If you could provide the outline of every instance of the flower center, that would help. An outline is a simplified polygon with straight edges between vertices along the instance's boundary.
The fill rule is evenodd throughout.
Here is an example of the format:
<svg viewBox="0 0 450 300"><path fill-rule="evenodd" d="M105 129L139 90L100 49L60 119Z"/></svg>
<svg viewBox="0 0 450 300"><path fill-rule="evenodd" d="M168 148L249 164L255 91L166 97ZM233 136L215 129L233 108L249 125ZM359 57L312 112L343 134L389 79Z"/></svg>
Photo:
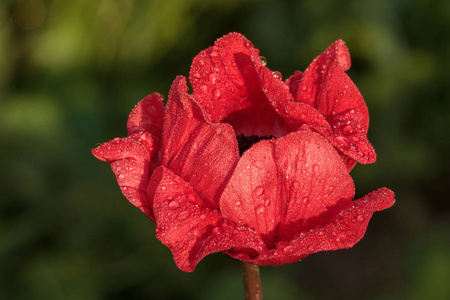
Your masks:
<svg viewBox="0 0 450 300"><path fill-rule="evenodd" d="M245 151L258 142L262 140L266 140L275 138L276 137L272 135L268 136L260 136L254 135L250 136L246 136L243 134L239 135L237 135L236 138L238 143L239 151L239 155L242 156Z"/></svg>

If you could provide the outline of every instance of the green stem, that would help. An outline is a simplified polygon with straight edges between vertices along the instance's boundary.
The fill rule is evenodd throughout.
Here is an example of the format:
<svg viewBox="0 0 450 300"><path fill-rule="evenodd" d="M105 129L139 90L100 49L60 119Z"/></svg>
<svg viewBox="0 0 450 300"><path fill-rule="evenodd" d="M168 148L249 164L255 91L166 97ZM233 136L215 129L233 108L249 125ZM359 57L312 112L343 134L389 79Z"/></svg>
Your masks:
<svg viewBox="0 0 450 300"><path fill-rule="evenodd" d="M245 300L263 300L260 278L260 274L258 265L249 264L242 261L243 269L243 273L245 293Z"/></svg>

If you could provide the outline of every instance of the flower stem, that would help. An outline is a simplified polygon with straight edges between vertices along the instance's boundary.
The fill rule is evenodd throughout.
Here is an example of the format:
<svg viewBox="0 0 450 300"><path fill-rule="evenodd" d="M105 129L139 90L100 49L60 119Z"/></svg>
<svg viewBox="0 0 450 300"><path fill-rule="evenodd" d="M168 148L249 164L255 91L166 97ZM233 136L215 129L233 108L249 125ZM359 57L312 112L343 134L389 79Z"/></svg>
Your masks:
<svg viewBox="0 0 450 300"><path fill-rule="evenodd" d="M242 261L243 269L243 273L245 293L245 300L263 300L260 278L260 274L258 265L249 264Z"/></svg>

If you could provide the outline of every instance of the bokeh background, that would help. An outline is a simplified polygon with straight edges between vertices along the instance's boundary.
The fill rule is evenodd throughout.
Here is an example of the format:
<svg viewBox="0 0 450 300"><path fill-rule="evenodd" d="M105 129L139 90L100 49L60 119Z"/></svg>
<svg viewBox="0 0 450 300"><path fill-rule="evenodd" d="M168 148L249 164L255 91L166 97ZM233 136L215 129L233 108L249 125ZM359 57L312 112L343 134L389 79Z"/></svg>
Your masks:
<svg viewBox="0 0 450 300"><path fill-rule="evenodd" d="M237 31L246 35L268 60L268 67L282 72L286 78L296 70L304 70L312 60L337 38L343 38L350 50L353 64L348 73L364 95L371 115L370 140L377 150L378 162L372 165L356 167L353 172L358 197L385 185L395 191L397 203L390 209L374 215L365 237L352 249L315 254L295 264L261 269L265 299L450 299L450 157L450 71L450 0L389 0L317 1L159 0L71 0L1 0L0 9L0 299L243 299L240 263L220 252L204 259L193 273L183 273L175 266L170 251L154 237L155 225L122 196L108 164L95 160L89 148L118 136L125 136L128 113L141 98L153 92L167 93L175 75L187 75L193 57L227 32Z"/></svg>

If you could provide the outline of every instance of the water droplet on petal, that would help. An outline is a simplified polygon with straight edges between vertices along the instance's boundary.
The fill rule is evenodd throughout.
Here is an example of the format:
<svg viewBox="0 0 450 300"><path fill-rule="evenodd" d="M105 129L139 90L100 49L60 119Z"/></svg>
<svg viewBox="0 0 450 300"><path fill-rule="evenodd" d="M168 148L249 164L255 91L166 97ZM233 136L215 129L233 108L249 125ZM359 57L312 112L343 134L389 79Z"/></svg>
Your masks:
<svg viewBox="0 0 450 300"><path fill-rule="evenodd" d="M266 206L269 206L270 204L270 199L266 199L264 202L265 207Z"/></svg>
<svg viewBox="0 0 450 300"><path fill-rule="evenodd" d="M297 252L297 248L291 245L289 245L287 246L283 249L283 252L286 254L291 254L295 252L296 250Z"/></svg>
<svg viewBox="0 0 450 300"><path fill-rule="evenodd" d="M276 71L273 72L274 77L278 79L278 80L282 80L282 74L280 72Z"/></svg>
<svg viewBox="0 0 450 300"><path fill-rule="evenodd" d="M267 65L267 61L266 57L262 56L260 56L261 63L264 67L265 66Z"/></svg>
<svg viewBox="0 0 450 300"><path fill-rule="evenodd" d="M299 188L300 184L298 181L295 181L293 184L294 188Z"/></svg>
<svg viewBox="0 0 450 300"><path fill-rule="evenodd" d="M256 195L258 196L263 194L264 192L264 187L260 186L257 186L254 191L255 195Z"/></svg>
<svg viewBox="0 0 450 300"><path fill-rule="evenodd" d="M180 205L177 201L173 200L174 201L170 201L168 205L169 209L175 209L179 207Z"/></svg>
<svg viewBox="0 0 450 300"><path fill-rule="evenodd" d="M190 193L188 194L187 195L187 201L191 203L197 203L197 199L194 194Z"/></svg>
<svg viewBox="0 0 450 300"><path fill-rule="evenodd" d="M360 223L364 221L364 217L362 215L358 215L357 218L357 222L361 222Z"/></svg>
<svg viewBox="0 0 450 300"><path fill-rule="evenodd" d="M314 245L313 247L312 245L308 247L308 251L311 252L313 252L315 250Z"/></svg>
<svg viewBox="0 0 450 300"><path fill-rule="evenodd" d="M202 67L205 63L204 60L199 60L199 63Z"/></svg>
<svg viewBox="0 0 450 300"><path fill-rule="evenodd" d="M247 241L246 236L245 238L244 234L238 233L239 234L235 234L232 238L237 242L235 243L241 244L245 244Z"/></svg>
<svg viewBox="0 0 450 300"><path fill-rule="evenodd" d="M285 241L281 241L276 244L276 248L279 249L285 248L288 244L289 243Z"/></svg>
<svg viewBox="0 0 450 300"><path fill-rule="evenodd" d="M213 84L215 84L217 77L215 74L211 73L208 77L210 82Z"/></svg>
<svg viewBox="0 0 450 300"><path fill-rule="evenodd" d="M304 197L302 201L303 203L307 203L309 200L309 198L308 197Z"/></svg>
<svg viewBox="0 0 450 300"><path fill-rule="evenodd" d="M354 133L354 128L350 125L346 125L343 129L343 134L346 135L350 135Z"/></svg>
<svg viewBox="0 0 450 300"><path fill-rule="evenodd" d="M347 138L340 136L336 137L335 139L341 146L345 148L349 148L350 146L350 144Z"/></svg>
<svg viewBox="0 0 450 300"><path fill-rule="evenodd" d="M258 214L261 214L265 212L265 209L263 205L261 205L257 207L256 210Z"/></svg>
<svg viewBox="0 0 450 300"><path fill-rule="evenodd" d="M241 202L240 201L236 201L235 204L236 206L240 206L241 204Z"/></svg>
<svg viewBox="0 0 450 300"><path fill-rule="evenodd" d="M313 167L313 171L317 173L319 170L319 165L317 164L316 163Z"/></svg>
<svg viewBox="0 0 450 300"><path fill-rule="evenodd" d="M264 161L258 161L260 160L256 161L255 162L255 166L259 168L263 168L264 166Z"/></svg>
<svg viewBox="0 0 450 300"><path fill-rule="evenodd" d="M187 219L190 215L190 212L186 211L181 212L178 216L178 220L183 220Z"/></svg>
<svg viewBox="0 0 450 300"><path fill-rule="evenodd" d="M196 72L195 74L194 72L192 76L195 78L199 78L202 76L200 74Z"/></svg>
<svg viewBox="0 0 450 300"><path fill-rule="evenodd" d="M251 42L247 40L247 41L244 42L244 46L247 48L251 48L253 46Z"/></svg>
<svg viewBox="0 0 450 300"><path fill-rule="evenodd" d="M205 220L206 219L206 215L204 214L203 213L200 217L201 220Z"/></svg>
<svg viewBox="0 0 450 300"><path fill-rule="evenodd" d="M213 97L216 99L220 98L221 94L221 91L219 89L215 89L213 92Z"/></svg>
<svg viewBox="0 0 450 300"><path fill-rule="evenodd" d="M208 92L208 87L204 85L203 84L200 88L200 89L203 94L207 94Z"/></svg>
<svg viewBox="0 0 450 300"><path fill-rule="evenodd" d="M217 57L218 56L218 52L215 50L214 49L211 53L212 58L213 57Z"/></svg>
<svg viewBox="0 0 450 300"><path fill-rule="evenodd" d="M125 175L123 174L119 174L118 177L119 179L123 180L125 177Z"/></svg>

